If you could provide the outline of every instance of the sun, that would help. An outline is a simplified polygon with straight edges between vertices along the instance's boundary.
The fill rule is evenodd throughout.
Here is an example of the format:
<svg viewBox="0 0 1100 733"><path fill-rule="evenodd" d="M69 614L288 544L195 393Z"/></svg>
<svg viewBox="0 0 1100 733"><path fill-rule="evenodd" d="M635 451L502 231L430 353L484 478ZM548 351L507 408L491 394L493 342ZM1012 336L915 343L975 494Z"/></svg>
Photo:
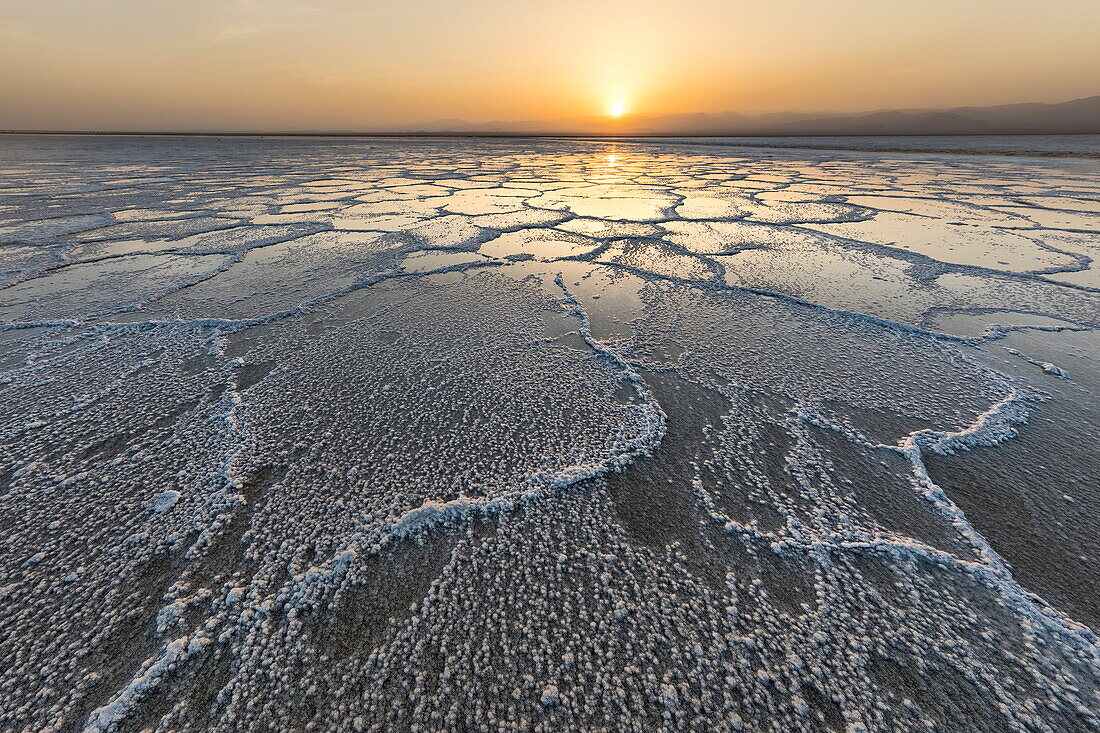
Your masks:
<svg viewBox="0 0 1100 733"><path fill-rule="evenodd" d="M615 100L610 103L608 107L608 115L612 117L620 117L624 115L626 111L626 103L620 100Z"/></svg>

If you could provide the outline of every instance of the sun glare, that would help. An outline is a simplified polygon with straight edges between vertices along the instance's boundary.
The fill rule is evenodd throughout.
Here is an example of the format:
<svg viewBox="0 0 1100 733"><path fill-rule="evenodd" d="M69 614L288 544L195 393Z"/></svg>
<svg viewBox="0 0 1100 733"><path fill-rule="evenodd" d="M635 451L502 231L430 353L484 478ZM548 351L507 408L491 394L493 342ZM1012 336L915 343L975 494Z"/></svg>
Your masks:
<svg viewBox="0 0 1100 733"><path fill-rule="evenodd" d="M621 117L626 111L626 106L624 102L620 100L612 101L608 108L608 114L612 117Z"/></svg>

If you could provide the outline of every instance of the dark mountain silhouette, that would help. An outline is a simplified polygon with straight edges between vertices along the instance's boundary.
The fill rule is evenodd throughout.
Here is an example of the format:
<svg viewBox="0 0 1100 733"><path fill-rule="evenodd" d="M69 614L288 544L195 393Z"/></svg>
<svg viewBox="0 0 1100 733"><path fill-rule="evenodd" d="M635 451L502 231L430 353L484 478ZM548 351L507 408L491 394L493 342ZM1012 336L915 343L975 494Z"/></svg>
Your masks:
<svg viewBox="0 0 1100 733"><path fill-rule="evenodd" d="M1100 133L1100 99L1100 95L1056 104L1032 103L930 110L926 109L885 110L852 114L779 113L747 115L734 112L662 115L656 116L628 115L621 118L585 117L530 121L500 121L485 123L471 123L450 119L390 131L399 132L498 134L642 135L891 135Z"/></svg>

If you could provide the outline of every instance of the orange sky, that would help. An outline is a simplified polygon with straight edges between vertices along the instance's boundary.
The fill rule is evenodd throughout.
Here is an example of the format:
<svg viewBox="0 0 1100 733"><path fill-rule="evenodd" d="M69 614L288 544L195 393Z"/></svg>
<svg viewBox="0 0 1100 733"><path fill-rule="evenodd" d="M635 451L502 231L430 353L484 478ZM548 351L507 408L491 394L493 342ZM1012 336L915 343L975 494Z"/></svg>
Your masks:
<svg viewBox="0 0 1100 733"><path fill-rule="evenodd" d="M615 101L632 113L807 110L852 111L891 107L923 107L1065 100L1100 93L1100 3L1096 0L827 0L607 2L596 0L409 0L392 2L337 0L0 0L0 129L260 130L363 129L458 117L470 121L546 119L604 114Z"/></svg>

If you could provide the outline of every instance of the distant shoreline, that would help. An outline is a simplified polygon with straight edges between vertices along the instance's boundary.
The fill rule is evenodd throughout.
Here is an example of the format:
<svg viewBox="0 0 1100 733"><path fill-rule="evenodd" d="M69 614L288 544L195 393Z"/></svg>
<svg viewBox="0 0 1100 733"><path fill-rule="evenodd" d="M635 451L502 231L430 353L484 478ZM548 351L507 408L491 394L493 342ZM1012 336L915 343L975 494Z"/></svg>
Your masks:
<svg viewBox="0 0 1100 733"><path fill-rule="evenodd" d="M94 131L72 130L0 130L0 135L36 135L178 137L271 137L350 138L555 138L578 139L656 139L679 138L706 139L737 138L825 138L906 137L910 138L937 137L951 138L1006 137L1093 136L1100 132L1030 132L930 133L851 132L845 133L682 133L606 134L537 132L400 132L292 132L288 131L266 132L209 131L205 132L177 131Z"/></svg>
<svg viewBox="0 0 1100 733"><path fill-rule="evenodd" d="M1100 138L1096 133L1049 133L1041 135L1022 135L1014 133L995 135L953 134L927 135L810 135L788 136L731 136L739 138L751 137L755 139L774 138L778 141L770 145L740 143L723 136L704 141L701 137L673 137L638 139L639 143L660 142L690 146L710 145L716 147L783 150L810 150L844 152L981 156L1034 157L1068 159L1100 159L1100 146L1092 150L1084 150L996 149L933 147L922 147L835 145L815 145L808 140L805 144L783 143L778 140L807 139L874 138L907 138L920 139L931 138L1054 137L1079 136Z"/></svg>
<svg viewBox="0 0 1100 733"><path fill-rule="evenodd" d="M464 132L439 133L417 132L387 133L316 132L176 132L13 130L0 130L0 136L118 138L249 139L356 140L556 140L574 142L612 142L626 144L676 145L718 148L785 151L806 150L879 154L987 156L1091 160L1100 159L1100 133L1051 133L1033 134L1011 133L982 134L970 133L906 134L834 134L783 135L773 134L722 135L606 135ZM1084 144L1066 141L1061 145L1051 144L1055 139L1080 139ZM1001 140L1021 139L1020 145L1004 144ZM967 140L975 141L974 145L965 144ZM895 139L899 144L888 144Z"/></svg>

